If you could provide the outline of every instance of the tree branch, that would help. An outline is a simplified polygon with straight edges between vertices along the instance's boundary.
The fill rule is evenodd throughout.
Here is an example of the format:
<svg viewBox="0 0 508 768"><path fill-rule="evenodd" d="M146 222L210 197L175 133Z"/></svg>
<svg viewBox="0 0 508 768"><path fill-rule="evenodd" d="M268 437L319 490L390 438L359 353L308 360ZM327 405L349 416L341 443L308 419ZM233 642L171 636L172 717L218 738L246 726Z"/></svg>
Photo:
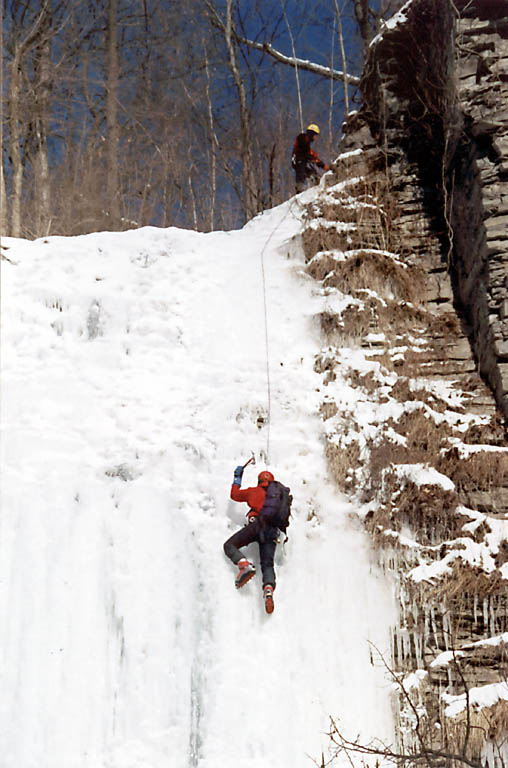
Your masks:
<svg viewBox="0 0 508 768"><path fill-rule="evenodd" d="M332 728L329 734L330 738L336 749L335 757L342 751L348 753L348 751L362 755L371 755L381 757L400 766L407 764L415 766L420 764L428 765L434 761L436 765L444 761L448 763L450 761L459 763L470 768L482 768L481 761L468 758L464 755L448 751L426 747L407 753L394 751L391 747L380 742L378 746L376 743L365 744L347 739L340 730L335 720L331 719Z"/></svg>
<svg viewBox="0 0 508 768"><path fill-rule="evenodd" d="M259 43L242 37L238 37L238 42L268 54L278 61L285 64L296 68L305 70L334 80L338 80L350 85L358 85L360 82L360 78L337 70L295 57L287 56L277 50L268 42Z"/></svg>

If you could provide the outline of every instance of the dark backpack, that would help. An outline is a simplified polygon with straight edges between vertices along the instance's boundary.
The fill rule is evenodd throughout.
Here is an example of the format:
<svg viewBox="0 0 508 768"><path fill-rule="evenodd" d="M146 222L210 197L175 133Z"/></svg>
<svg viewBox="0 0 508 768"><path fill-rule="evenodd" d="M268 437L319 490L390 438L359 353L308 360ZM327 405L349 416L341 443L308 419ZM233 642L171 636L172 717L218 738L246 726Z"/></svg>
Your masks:
<svg viewBox="0 0 508 768"><path fill-rule="evenodd" d="M309 161L310 157L310 145L307 134L304 132L298 135L295 141L294 150L295 163L305 163Z"/></svg>
<svg viewBox="0 0 508 768"><path fill-rule="evenodd" d="M290 493L290 489L277 481L271 481L267 489L265 500L262 508L260 512L260 518L263 523L276 527L283 532L288 528L291 510L292 497Z"/></svg>

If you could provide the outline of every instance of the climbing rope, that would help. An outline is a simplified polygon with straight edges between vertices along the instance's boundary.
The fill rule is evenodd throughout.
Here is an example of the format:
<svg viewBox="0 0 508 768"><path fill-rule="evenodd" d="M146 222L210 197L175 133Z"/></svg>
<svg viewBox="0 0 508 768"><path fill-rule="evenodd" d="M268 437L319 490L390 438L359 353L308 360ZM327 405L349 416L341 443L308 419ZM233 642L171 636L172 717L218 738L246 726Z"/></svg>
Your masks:
<svg viewBox="0 0 508 768"><path fill-rule="evenodd" d="M262 282L264 313L265 337L266 373L267 399L267 429L266 452L265 460L267 465L269 463L270 449L271 413L271 389L270 366L269 338L268 329L268 311L267 296L266 277L264 261L264 254L272 238L288 216L292 211L294 205L300 205L294 198L283 217L277 224L269 235L261 251L260 255Z"/></svg>

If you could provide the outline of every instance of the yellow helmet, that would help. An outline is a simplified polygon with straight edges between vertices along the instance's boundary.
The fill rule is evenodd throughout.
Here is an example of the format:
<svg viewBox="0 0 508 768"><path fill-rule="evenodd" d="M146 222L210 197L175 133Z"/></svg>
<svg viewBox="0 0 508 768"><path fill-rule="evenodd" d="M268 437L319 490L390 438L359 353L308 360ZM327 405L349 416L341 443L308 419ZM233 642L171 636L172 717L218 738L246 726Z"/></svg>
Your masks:
<svg viewBox="0 0 508 768"><path fill-rule="evenodd" d="M317 134L320 134L320 130L318 125L314 124L309 124L311 125L308 125L306 130L309 131L311 131Z"/></svg>

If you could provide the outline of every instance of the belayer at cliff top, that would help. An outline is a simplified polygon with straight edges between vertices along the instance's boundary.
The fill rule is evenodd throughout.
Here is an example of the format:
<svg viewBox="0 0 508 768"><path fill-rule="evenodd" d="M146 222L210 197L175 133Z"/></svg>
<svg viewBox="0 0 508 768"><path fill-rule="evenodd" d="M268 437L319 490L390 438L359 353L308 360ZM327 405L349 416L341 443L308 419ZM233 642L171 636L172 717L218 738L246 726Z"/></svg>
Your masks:
<svg viewBox="0 0 508 768"><path fill-rule="evenodd" d="M330 166L326 164L321 160L316 152L312 149L311 145L320 132L319 126L313 123L308 126L306 130L298 135L294 142L292 154L292 166L295 172L296 193L303 192L308 179L313 184L317 183L320 177L317 169L320 168L328 172Z"/></svg>

